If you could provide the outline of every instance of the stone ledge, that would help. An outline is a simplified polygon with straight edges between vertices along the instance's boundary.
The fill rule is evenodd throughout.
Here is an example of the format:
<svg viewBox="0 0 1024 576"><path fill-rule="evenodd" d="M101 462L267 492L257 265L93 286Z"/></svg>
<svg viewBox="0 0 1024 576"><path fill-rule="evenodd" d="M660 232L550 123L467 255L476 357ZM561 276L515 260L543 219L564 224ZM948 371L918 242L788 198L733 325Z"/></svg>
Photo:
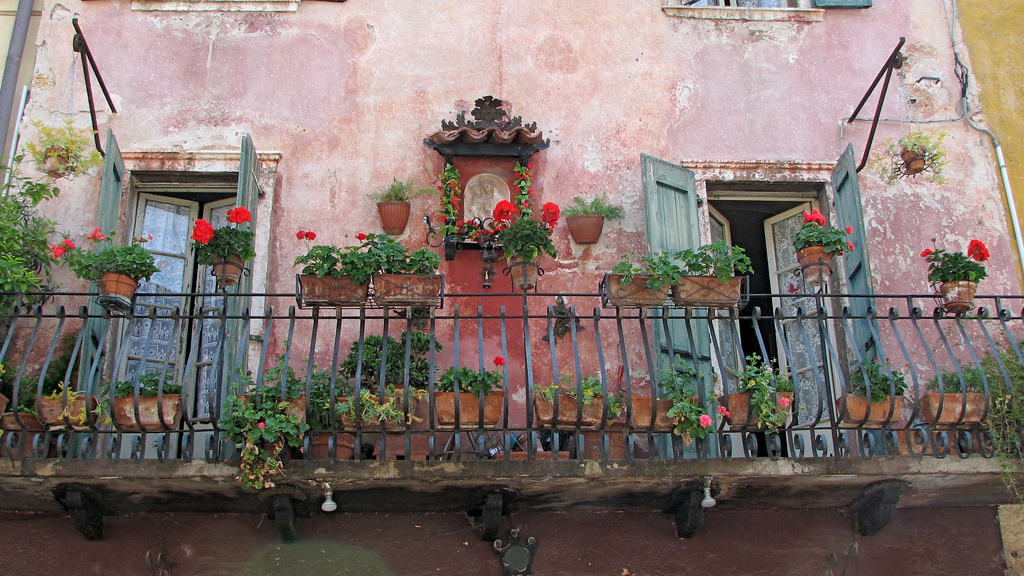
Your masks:
<svg viewBox="0 0 1024 576"><path fill-rule="evenodd" d="M818 22L823 21L824 9L788 8L755 8L721 7L682 6L666 5L661 9L670 16L695 19L794 22Z"/></svg>

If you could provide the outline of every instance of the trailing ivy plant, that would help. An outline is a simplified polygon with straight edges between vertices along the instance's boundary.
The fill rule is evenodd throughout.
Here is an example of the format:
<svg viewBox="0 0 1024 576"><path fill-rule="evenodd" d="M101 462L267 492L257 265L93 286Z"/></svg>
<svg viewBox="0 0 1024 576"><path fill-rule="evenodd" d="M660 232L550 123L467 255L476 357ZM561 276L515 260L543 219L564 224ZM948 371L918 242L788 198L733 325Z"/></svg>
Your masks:
<svg viewBox="0 0 1024 576"><path fill-rule="evenodd" d="M607 194L590 199L589 201L585 200L581 197L577 196L572 199L573 203L563 208L562 213L562 217L567 217L583 215L593 215L602 216L608 220L621 219L624 215L624 211L622 207L618 205L610 204Z"/></svg>

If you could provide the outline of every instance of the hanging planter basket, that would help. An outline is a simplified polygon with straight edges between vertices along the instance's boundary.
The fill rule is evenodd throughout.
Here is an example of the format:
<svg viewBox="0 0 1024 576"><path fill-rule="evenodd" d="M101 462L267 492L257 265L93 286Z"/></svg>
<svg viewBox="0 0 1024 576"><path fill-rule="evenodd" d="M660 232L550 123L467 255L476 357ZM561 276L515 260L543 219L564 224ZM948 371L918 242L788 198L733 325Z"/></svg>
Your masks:
<svg viewBox="0 0 1024 576"><path fill-rule="evenodd" d="M232 257L228 258L218 257L213 259L212 270L212 275L217 279L217 287L221 289L232 286L237 284L245 270L244 265L244 261L239 257Z"/></svg>
<svg viewBox="0 0 1024 576"><path fill-rule="evenodd" d="M832 272L833 255L825 251L825 246L810 246L798 251L796 255L800 266L805 288L809 288L814 291L821 286L827 284Z"/></svg>
<svg viewBox="0 0 1024 576"><path fill-rule="evenodd" d="M565 219L566 224L573 241L579 245L587 245L597 243L600 238L605 220L605 216L585 214L584 215L568 216Z"/></svg>
<svg viewBox="0 0 1024 576"><path fill-rule="evenodd" d="M508 265L504 271L512 280L513 291L524 291L535 290L537 286L539 277L543 275L544 271L535 262L518 258L509 258L507 261Z"/></svg>
<svg viewBox="0 0 1024 576"><path fill-rule="evenodd" d="M410 215L411 208L409 202L405 201L383 201L377 203L377 207L378 213L384 232L389 235L401 235L406 229Z"/></svg>

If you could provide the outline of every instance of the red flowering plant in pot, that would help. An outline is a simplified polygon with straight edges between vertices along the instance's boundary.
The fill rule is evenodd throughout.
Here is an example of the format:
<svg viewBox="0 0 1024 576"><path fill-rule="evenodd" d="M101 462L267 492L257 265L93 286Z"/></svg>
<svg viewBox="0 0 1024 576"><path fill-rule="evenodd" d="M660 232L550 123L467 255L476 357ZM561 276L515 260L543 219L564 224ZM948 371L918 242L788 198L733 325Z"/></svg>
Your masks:
<svg viewBox="0 0 1024 576"><path fill-rule="evenodd" d="M360 244L343 248L331 245L310 245L317 237L316 232L299 230L295 236L300 240L304 240L308 252L295 258L294 265L303 267L296 277L296 297L299 306L362 306L366 303L370 277L380 269L378 259L364 251L368 236L363 233L357 234L356 238Z"/></svg>
<svg viewBox="0 0 1024 576"><path fill-rule="evenodd" d="M803 211L804 224L794 237L794 244L806 286L817 287L827 282L831 272L831 264L834 256L839 256L854 250L854 245L845 237L853 231L851 227L839 228L829 226L824 215L817 208L809 212Z"/></svg>
<svg viewBox="0 0 1024 576"><path fill-rule="evenodd" d="M243 270L244 263L255 256L254 243L255 233L247 226L241 226L252 221L251 213L244 207L237 207L226 212L229 225L215 229L211 223L204 219L197 219L194 224L192 236L196 253L197 264L213 266L213 274L217 279L219 288L236 284Z"/></svg>
<svg viewBox="0 0 1024 576"><path fill-rule="evenodd" d="M50 247L53 260L64 260L79 278L97 282L100 290L100 297L96 300L105 307L117 310L124 310L130 307L132 298L138 287L138 281L142 279L149 280L151 276L160 270L155 264L154 255L142 245L152 238L151 236L132 238L131 243L124 246L113 245L115 232L104 233L98 226L86 238L94 244L94 250L81 249L69 238L65 238L62 242Z"/></svg>
<svg viewBox="0 0 1024 576"><path fill-rule="evenodd" d="M515 288L522 290L528 290L536 287L536 278L541 269L535 263L542 253L554 257L558 254L550 237L560 217L560 208L556 203L548 202L541 207L541 213L536 220L533 216L533 191L530 185L531 174L530 169L517 164L516 169L517 178L515 182L518 190L512 201L502 201L497 204L493 212L495 237L504 249Z"/></svg>
<svg viewBox="0 0 1024 576"><path fill-rule="evenodd" d="M929 268L928 278L942 299L944 308L947 312L958 313L967 312L973 308L973 300L978 281L987 277L986 268L980 263L990 259L990 252L981 240L971 240L966 253L951 252L938 248L934 239L932 241L934 248L925 249L920 255L928 262Z"/></svg>

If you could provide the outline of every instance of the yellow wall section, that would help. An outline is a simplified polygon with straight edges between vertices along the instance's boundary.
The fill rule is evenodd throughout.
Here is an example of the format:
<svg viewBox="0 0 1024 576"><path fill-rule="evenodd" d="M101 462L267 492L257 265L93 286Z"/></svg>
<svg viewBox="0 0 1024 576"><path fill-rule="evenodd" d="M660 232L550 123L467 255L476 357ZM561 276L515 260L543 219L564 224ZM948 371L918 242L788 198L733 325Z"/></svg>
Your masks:
<svg viewBox="0 0 1024 576"><path fill-rule="evenodd" d="M1024 213L1024 107L1024 65L1020 56L1024 53L1024 3L1019 0L957 0L963 34L968 47L972 72L979 86L985 125L995 133L1003 149L1018 214Z"/></svg>

